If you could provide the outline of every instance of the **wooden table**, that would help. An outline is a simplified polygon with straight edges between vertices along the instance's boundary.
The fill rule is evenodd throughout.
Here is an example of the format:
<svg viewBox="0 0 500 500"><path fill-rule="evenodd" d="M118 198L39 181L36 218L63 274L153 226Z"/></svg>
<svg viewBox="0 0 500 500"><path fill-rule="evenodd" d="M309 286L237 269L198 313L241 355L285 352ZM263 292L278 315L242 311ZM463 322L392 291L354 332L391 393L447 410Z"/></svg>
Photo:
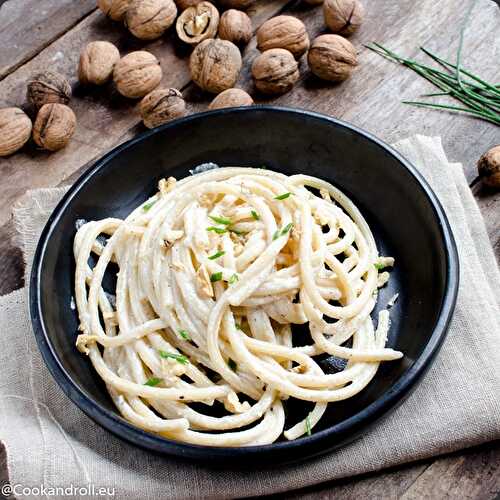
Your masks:
<svg viewBox="0 0 500 500"><path fill-rule="evenodd" d="M78 130L67 148L51 155L37 150L31 145L7 159L0 159L0 296L23 286L23 267L21 254L16 245L11 215L11 207L28 189L69 184L105 152L142 131L134 103L118 96L111 86L89 92L77 86L76 70L79 53L85 43L95 40L108 40L117 44L122 54L145 46L160 59L164 72L163 85L179 88L187 99L190 113L204 111L210 99L191 85L187 62L189 52L177 42L172 32L155 42L146 44L134 39L120 24L110 22L95 7L95 0L0 0L0 106L25 105L26 80L39 70L52 69L65 74L73 83L74 97L71 104L78 118ZM305 60L301 62L301 80L289 94L266 102L315 110L353 123L390 142L413 134L440 135L449 158L463 163L464 170L484 217L496 254L500 255L500 195L484 189L477 178L475 164L481 154L500 141L500 129L492 124L443 112L405 106L399 102L405 98L416 98L431 88L408 70L397 66L368 51L362 44L377 41L410 56L416 56L420 44L447 58L453 56L464 11L463 3L455 0L365 0L367 16L361 30L351 39L359 50L359 68L350 80L338 86L322 83L310 76ZM294 498L499 498L500 484L500 443L491 443L474 449L380 473L320 486L294 494ZM500 29L500 10L491 0L479 0L469 22L464 49L464 64L491 80L499 81ZM280 13L293 14L304 21L312 38L324 30L321 9L286 0L259 0L249 12L255 29L268 18ZM244 66L237 85L253 93L249 67L257 52L254 39L244 51ZM0 452L0 480L6 473Z"/></svg>

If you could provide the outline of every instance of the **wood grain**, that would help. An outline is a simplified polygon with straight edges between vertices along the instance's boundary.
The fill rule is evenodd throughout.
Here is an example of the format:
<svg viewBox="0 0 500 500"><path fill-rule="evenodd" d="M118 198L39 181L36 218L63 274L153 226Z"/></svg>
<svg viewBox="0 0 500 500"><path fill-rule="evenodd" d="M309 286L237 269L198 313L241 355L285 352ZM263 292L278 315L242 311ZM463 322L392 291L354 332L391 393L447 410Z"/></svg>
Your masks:
<svg viewBox="0 0 500 500"><path fill-rule="evenodd" d="M30 59L45 47L59 37L96 8L95 0L80 0L76 2L72 0L11 0L4 2L0 2L0 48L0 80Z"/></svg>

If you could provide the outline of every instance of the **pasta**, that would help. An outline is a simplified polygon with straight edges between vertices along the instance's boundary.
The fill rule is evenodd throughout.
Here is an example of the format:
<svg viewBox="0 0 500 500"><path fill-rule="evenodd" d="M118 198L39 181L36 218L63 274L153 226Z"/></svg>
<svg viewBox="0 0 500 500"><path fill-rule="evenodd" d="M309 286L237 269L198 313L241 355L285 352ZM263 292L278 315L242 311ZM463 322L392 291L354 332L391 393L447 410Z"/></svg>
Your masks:
<svg viewBox="0 0 500 500"><path fill-rule="evenodd" d="M288 176L264 169L229 167L212 169L178 181L172 178L160 180L157 193L123 220L115 218L87 222L79 227L74 241L76 303L80 324L76 348L87 354L122 416L137 427L182 442L211 446L253 446L271 443L283 436L290 440L312 432L330 403L352 397L363 389L375 375L380 362L398 359L403 354L385 346L390 322L388 309L379 312L376 329L370 315L375 305L378 287L388 279L388 273L378 271L395 263L391 257L379 257L371 230L353 203L335 187L317 178L304 175ZM283 401L290 397L313 403L307 416L291 427L286 423ZM345 360L345 368L334 373L325 373L316 357L324 353ZM297 345L296 330L299 324L311 333L307 345ZM104 276L117 274L113 291L104 289Z"/></svg>

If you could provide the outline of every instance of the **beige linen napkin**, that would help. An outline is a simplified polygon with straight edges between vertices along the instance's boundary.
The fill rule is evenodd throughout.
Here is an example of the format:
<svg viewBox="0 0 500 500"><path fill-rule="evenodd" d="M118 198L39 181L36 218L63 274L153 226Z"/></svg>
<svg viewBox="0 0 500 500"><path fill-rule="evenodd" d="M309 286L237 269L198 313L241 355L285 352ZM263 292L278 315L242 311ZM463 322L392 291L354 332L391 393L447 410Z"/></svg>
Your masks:
<svg viewBox="0 0 500 500"><path fill-rule="evenodd" d="M231 498L286 491L325 481L376 470L500 438L500 321L499 306L500 276L482 219L459 165L447 161L439 139L417 136L397 143L395 147L419 168L434 189L444 206L457 241L461 267L461 279L457 306L448 336L435 362L419 386L407 400L361 439L333 453L297 465L260 470L254 469L239 471L228 469L214 470L203 464L181 462L173 458L157 456L120 441L87 418L60 390L45 367L35 343L26 306L26 290L20 290L0 299L0 438L7 447L11 483L66 487L71 485L115 488L116 498ZM26 261L29 269L39 232L52 209L65 190L34 190L15 214L24 244Z"/></svg>

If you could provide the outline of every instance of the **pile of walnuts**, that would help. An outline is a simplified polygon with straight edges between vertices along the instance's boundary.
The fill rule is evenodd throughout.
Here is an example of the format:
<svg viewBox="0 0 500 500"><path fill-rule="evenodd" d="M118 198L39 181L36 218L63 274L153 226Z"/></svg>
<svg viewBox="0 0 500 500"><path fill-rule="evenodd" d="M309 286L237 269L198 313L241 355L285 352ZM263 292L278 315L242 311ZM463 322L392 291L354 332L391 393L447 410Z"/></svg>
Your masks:
<svg viewBox="0 0 500 500"><path fill-rule="evenodd" d="M253 105L253 99L246 91L234 88L242 68L241 50L252 38L253 30L251 20L244 10L251 6L255 0L213 0L217 5L204 0L97 0L98 7L112 20L122 22L133 35L142 40L153 40L162 36L173 25L180 40L194 47L189 62L192 81L203 90L216 95L208 109ZM340 81L347 78L357 64L356 51L350 42L341 36L353 33L361 24L364 12L359 0L303 0L312 5L323 3L325 24L334 34L322 35L310 42L305 26L300 20L292 16L280 15L265 22L256 32L257 46L261 53L253 62L251 71L256 89L264 94L275 95L289 91L300 77L298 59L306 53L310 70L320 78L331 81ZM94 41L85 46L81 53L78 68L78 78L82 86L100 86L112 81L117 91L126 98L141 99L138 109L146 127L153 128L186 114L186 106L181 92L173 88L159 88L163 73L160 62L153 54L145 50L134 51L121 57L118 47L107 41ZM76 125L75 115L68 105L72 91L66 77L52 72L45 72L34 76L28 84L27 98L36 115L33 122L21 108L7 108L0 111L0 156L6 156L18 150L32 137L37 146L49 151L56 151L64 147L73 135Z"/></svg>

